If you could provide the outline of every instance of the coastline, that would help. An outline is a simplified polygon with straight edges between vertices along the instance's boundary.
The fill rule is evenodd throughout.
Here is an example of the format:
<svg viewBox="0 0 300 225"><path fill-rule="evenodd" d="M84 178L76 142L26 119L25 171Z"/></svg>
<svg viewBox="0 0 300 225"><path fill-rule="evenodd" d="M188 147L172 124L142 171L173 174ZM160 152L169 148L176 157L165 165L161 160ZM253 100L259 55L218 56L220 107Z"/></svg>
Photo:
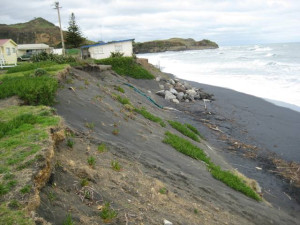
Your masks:
<svg viewBox="0 0 300 225"><path fill-rule="evenodd" d="M276 165L271 161L273 157L277 159L282 159L295 162L299 164L300 160L300 152L298 146L300 146L300 139L298 138L300 131L300 113L290 109L276 105L264 99L225 88L203 84L187 80L193 87L200 88L206 93L213 94L215 100L207 105L207 112L204 108L203 102L181 103L176 108L185 112L185 116L179 113L178 117L181 121L190 123L194 126L205 136L207 140L214 148L219 149L219 153L232 167L237 169L248 177L256 180L262 188L264 198L275 207L286 212L291 215L296 217L297 213L300 209L300 189L290 184L289 181L280 176L273 170ZM247 150L234 146L232 140L237 141L242 144L254 147L258 154L254 155L247 154ZM216 132L203 125L203 121L208 121L222 131ZM172 77L176 76L168 73ZM227 135L227 139L223 137Z"/></svg>

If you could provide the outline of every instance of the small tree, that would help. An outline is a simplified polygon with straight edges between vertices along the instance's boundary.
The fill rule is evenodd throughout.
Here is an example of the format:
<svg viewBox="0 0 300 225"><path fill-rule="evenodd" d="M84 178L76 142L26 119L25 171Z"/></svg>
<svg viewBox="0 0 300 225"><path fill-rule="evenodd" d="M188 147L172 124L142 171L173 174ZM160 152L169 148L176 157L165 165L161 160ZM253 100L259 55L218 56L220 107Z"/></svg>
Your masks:
<svg viewBox="0 0 300 225"><path fill-rule="evenodd" d="M76 48L80 46L80 45L84 40L84 38L83 38L78 25L76 24L75 17L74 13L71 13L70 19L69 21L69 25L66 37L66 45L70 48Z"/></svg>

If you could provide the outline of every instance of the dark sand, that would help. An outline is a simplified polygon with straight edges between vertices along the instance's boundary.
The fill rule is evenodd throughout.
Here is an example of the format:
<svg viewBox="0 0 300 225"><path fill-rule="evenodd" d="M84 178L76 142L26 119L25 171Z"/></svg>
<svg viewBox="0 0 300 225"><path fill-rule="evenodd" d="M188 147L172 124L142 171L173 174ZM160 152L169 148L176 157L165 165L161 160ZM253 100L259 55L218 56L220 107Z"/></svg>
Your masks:
<svg viewBox="0 0 300 225"><path fill-rule="evenodd" d="M153 94L150 95L161 105L174 107L188 112L170 112L159 109L144 98L126 86L123 87L127 96L134 105L146 106L150 112L166 120L175 119L192 123L206 136L213 149L210 149L206 143L200 143L201 147L211 156L213 161L225 168L230 168L220 155L224 156L231 164L242 172L244 168L249 168L248 174L254 179L256 174L261 174L262 183L258 180L263 188L268 187L276 190L282 196L276 196L271 202L274 207L270 207L264 202L259 203L231 189L219 181L214 179L202 163L185 156L162 142L165 130L173 128L168 126L163 128L138 116L134 121L125 122L120 111L120 104L112 100L107 94L105 86L110 85L120 85L124 82L129 82L146 92L150 89L153 93L159 89L157 81L146 81L122 78L109 73L93 73L89 74L73 70L81 79L75 79L73 85L76 90L76 94L65 87L58 92L58 99L59 103L55 106L59 115L65 119L67 125L79 132L90 132L84 124L92 122L95 126L90 135L99 142L103 141L119 147L117 154L128 159L141 163L144 167L143 172L152 177L160 179L175 191L183 192L204 206L211 205L222 212L215 211L215 221L222 221L221 212L227 213L233 216L228 224L299 224L300 215L299 214L300 208L296 201L287 199L282 192L281 184L287 185L280 179L264 171L258 172L255 169L257 162L226 152L216 137L215 132L205 127L199 119L204 118L218 122L221 130L225 129L233 136L246 138L252 145L257 140L257 145L266 146L278 144L279 148L285 145L280 142L296 145L300 140L294 140L300 127L295 125L300 118L298 114L286 109L279 108L259 99L228 90L197 84L192 85L204 87L206 91L215 94L216 100L210 105L211 111L215 111L212 116L204 113L203 102L185 103L178 105L173 104ZM120 132L118 136L112 135L113 123L117 123ZM289 126L292 127L291 136L293 141L285 141L288 135ZM103 96L102 102L96 103L93 99L98 95ZM275 142L272 134L276 134L275 138L285 134L285 137ZM88 87L83 88L85 78L91 83ZM289 150L287 157L298 152ZM99 93L98 81L101 85ZM249 133L240 132L244 129ZM271 195L278 195L272 191ZM212 219L210 224L215 224ZM243 165L238 167L234 164ZM275 124L279 121L280 125ZM186 224L192 224L187 221Z"/></svg>

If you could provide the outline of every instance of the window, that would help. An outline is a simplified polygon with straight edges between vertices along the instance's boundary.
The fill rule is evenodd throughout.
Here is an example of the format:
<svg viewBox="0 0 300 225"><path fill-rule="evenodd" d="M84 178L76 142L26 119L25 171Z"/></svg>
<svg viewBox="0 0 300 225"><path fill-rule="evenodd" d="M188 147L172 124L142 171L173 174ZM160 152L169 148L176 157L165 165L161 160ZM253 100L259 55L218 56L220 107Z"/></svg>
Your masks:
<svg viewBox="0 0 300 225"><path fill-rule="evenodd" d="M6 48L6 53L7 55L11 55L11 52L9 47Z"/></svg>
<svg viewBox="0 0 300 225"><path fill-rule="evenodd" d="M12 53L16 53L16 52L15 48L12 48Z"/></svg>
<svg viewBox="0 0 300 225"><path fill-rule="evenodd" d="M122 51L123 49L122 50L122 45L115 45L115 51L118 52Z"/></svg>

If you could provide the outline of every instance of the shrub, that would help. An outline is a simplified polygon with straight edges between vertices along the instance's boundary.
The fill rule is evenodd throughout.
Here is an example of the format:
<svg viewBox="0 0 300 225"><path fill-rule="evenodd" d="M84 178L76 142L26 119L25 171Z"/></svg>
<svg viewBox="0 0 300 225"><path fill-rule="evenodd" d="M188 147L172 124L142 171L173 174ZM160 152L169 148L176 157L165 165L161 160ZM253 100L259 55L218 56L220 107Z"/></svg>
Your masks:
<svg viewBox="0 0 300 225"><path fill-rule="evenodd" d="M39 68L34 71L34 75L37 77L45 75L47 75L47 71L41 68Z"/></svg>
<svg viewBox="0 0 300 225"><path fill-rule="evenodd" d="M6 77L2 79L2 83L0 86L0 99L1 99L15 95L19 96L23 100L24 100L26 104L35 105L53 105L54 101L55 94L58 87L58 83L56 79L48 76L34 77L28 76L23 77Z"/></svg>
<svg viewBox="0 0 300 225"><path fill-rule="evenodd" d="M175 129L184 135L191 138L191 139L195 141L200 142L199 137L192 131L184 125L179 122L175 121L173 121L169 120L168 123Z"/></svg>
<svg viewBox="0 0 300 225"><path fill-rule="evenodd" d="M45 52L43 52L32 56L31 60L34 62L49 61L54 62L60 64L64 64L77 62L75 58L71 56L67 56L51 54L51 53L49 54Z"/></svg>
<svg viewBox="0 0 300 225"><path fill-rule="evenodd" d="M110 58L111 56L111 58L122 57L124 56L124 53L118 52L111 52Z"/></svg>
<svg viewBox="0 0 300 225"><path fill-rule="evenodd" d="M98 60L95 60L95 63L100 64L108 65L112 65L112 69L120 75L123 75L132 77L136 79L154 79L154 76L146 70L136 63L132 57L110 57L110 58Z"/></svg>

